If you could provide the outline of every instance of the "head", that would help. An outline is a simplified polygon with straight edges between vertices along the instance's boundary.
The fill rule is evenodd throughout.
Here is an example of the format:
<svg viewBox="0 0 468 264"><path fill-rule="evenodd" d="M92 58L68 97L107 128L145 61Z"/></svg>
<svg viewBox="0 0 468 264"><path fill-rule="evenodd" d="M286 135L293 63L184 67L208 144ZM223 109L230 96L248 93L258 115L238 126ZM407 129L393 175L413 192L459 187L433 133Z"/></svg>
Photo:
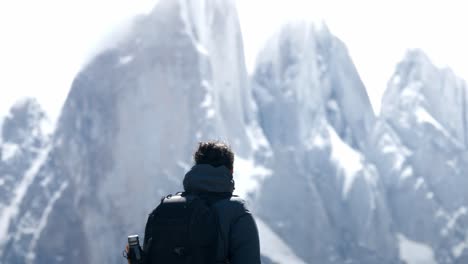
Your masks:
<svg viewBox="0 0 468 264"><path fill-rule="evenodd" d="M205 142L199 142L198 147L194 154L194 161L196 165L203 164L207 164L211 165L215 167L224 166L231 170L233 173L234 154L230 146L223 142L219 141L207 141Z"/></svg>

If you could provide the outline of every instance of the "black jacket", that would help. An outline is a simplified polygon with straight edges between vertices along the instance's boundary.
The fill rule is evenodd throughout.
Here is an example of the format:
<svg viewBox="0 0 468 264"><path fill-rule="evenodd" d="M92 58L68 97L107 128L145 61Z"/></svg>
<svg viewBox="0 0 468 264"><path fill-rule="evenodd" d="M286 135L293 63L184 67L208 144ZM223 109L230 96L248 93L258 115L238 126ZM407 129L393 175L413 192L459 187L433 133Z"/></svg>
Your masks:
<svg viewBox="0 0 468 264"><path fill-rule="evenodd" d="M186 174L183 183L185 192L190 193L195 193L207 200L211 200L216 201L213 206L218 214L220 227L220 235L217 256L217 262L224 263L227 258L230 264L260 264L260 251L258 231L253 217L245 205L244 201L238 197L232 195L234 188L234 183L232 175L229 169L223 166L217 167L203 164L193 166L191 170Z"/></svg>

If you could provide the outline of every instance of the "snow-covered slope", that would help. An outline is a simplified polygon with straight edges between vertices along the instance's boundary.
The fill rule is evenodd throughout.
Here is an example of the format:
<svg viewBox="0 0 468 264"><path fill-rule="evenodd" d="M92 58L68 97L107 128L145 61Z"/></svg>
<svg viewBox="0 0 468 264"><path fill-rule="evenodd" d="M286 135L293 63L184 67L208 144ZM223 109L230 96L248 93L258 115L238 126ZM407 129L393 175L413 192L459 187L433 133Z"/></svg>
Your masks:
<svg viewBox="0 0 468 264"><path fill-rule="evenodd" d="M261 250L268 259L274 263L305 264L305 262L295 255L293 251L289 247L278 235L274 233L268 225L260 219L256 217L256 222L260 236L260 240Z"/></svg>

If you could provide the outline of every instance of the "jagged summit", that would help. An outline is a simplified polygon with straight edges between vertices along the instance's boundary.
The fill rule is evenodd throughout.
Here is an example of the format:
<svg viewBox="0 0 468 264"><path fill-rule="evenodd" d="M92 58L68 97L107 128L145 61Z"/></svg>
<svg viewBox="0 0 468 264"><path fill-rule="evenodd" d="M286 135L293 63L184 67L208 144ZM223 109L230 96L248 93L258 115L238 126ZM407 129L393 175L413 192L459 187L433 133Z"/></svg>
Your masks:
<svg viewBox="0 0 468 264"><path fill-rule="evenodd" d="M7 142L15 144L21 144L30 138L40 136L51 131L43 131L47 129L45 126L48 121L45 113L35 98L22 98L15 103L11 108L7 117L3 121L2 127L1 129L3 142Z"/></svg>
<svg viewBox="0 0 468 264"><path fill-rule="evenodd" d="M370 146L376 150L370 157L379 169L388 191L388 202L393 211L393 218L398 228L400 248L404 249L408 240L419 243L418 247L425 247L430 250L421 250L424 263L465 263L467 258L466 251L468 247L466 241L467 206L468 197L462 186L468 186L467 172L468 168L468 159L466 144L466 84L449 69L436 67L422 50L410 50L396 68L383 97L381 116L375 127ZM427 223L422 226L416 223Z"/></svg>
<svg viewBox="0 0 468 264"><path fill-rule="evenodd" d="M416 49L408 49L405 54L403 59L402 62L409 61L418 61L422 64L432 64L431 60L430 59L426 53L421 49L420 49L414 48Z"/></svg>
<svg viewBox="0 0 468 264"><path fill-rule="evenodd" d="M276 35L272 37L265 47L259 54L254 74L254 83L253 92L260 109L272 107L278 104L300 113L298 121L294 121L286 117L290 113L281 111L270 120L262 116L263 112L259 112L261 121L267 127L274 126L275 122L282 123L286 122L289 127L297 127L297 131L304 131L303 135L289 136L287 140L296 140L300 142L310 138L306 127L315 122L318 116L325 116L337 131L340 137L356 148L363 149L365 144L363 140L373 125L375 117L365 88L349 55L345 46L339 39L332 35L326 26L318 27L308 21L297 21L285 25Z"/></svg>
<svg viewBox="0 0 468 264"><path fill-rule="evenodd" d="M377 263L382 258L391 261L397 257L396 248L387 229L391 222L385 205L378 174L364 155L366 148L366 139L374 124L375 117L364 86L343 43L334 36L325 28L320 29L308 21L295 21L284 26L266 45L259 55L252 79L253 93L257 106L259 123L272 147L274 163L272 176L266 179L262 186L257 203L258 213L266 222L273 223L272 229L280 234L299 257L308 262L320 259L320 263L343 263L347 261L356 261L360 263ZM368 250L364 252L357 246L352 246L343 241L353 241ZM289 217L299 211L303 212L299 218ZM320 243L306 243L319 237ZM311 202L303 203L290 203L299 200ZM344 214L348 215L346 223L342 221ZM386 233L384 240L377 234ZM351 228L350 223L356 224ZM349 246L348 250L341 249Z"/></svg>
<svg viewBox="0 0 468 264"><path fill-rule="evenodd" d="M467 87L466 82L454 74L452 70L448 68L439 68L434 65L426 54L420 50L409 50L403 60L397 66L395 72L390 81L382 99L382 114L384 118L390 118L395 116L398 111L409 114L414 113L425 111L446 130L449 135L460 142L465 147L467 143L468 133L466 126L468 121L467 116Z"/></svg>

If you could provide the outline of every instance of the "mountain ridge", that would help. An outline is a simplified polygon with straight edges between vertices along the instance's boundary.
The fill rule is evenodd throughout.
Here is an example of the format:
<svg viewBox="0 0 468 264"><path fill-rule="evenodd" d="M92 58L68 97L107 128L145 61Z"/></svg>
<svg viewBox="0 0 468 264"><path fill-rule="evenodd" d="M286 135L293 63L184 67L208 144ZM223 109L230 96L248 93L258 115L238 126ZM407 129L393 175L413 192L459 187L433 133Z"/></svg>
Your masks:
<svg viewBox="0 0 468 264"><path fill-rule="evenodd" d="M331 34L327 28L317 28L307 23L288 24L274 36L261 53L253 75L247 75L239 23L233 2L206 0L199 7L188 1L160 1L148 17L140 17L126 40L116 47L98 54L75 78L47 152L33 178L18 206L17 222L10 227L0 258L1 263L49 263L114 262L120 258L114 249L120 248L128 233L142 233L146 216L160 196L180 190L180 179L190 166L190 152L199 140L218 138L228 140L236 152L235 173L237 192L245 196L260 224L264 261L294 261L330 263L398 263L416 261L407 249L416 248L422 252L419 259L428 263L461 263L468 258L467 209L468 197L459 186L467 186L468 155L464 141L465 125L460 124L466 117L466 85L447 71L438 71L421 51L411 51L397 68L383 99L384 111L379 117L375 115L363 84L343 42ZM439 84L444 84L444 98L454 102L448 111L438 96ZM73 251L63 248L67 241L75 241ZM465 96L459 97L447 89L452 89ZM445 120L453 111L458 117ZM0 172L7 166L0 162ZM23 171L29 166L16 166Z"/></svg>

